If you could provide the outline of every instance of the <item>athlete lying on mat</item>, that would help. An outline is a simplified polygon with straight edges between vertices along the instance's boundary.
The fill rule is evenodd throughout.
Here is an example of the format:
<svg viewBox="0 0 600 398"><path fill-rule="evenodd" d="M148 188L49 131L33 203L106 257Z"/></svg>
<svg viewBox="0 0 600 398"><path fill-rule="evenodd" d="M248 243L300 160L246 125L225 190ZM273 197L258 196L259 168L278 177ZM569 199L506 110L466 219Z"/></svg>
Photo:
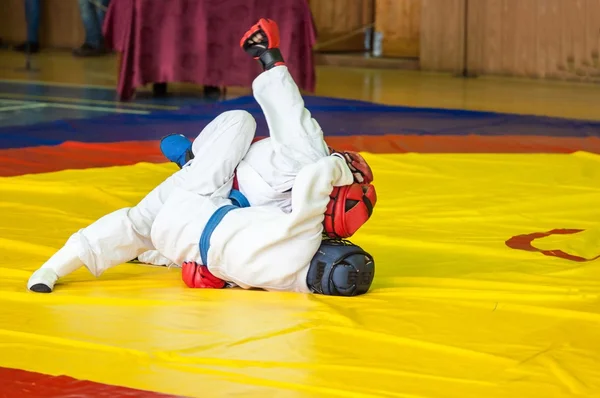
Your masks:
<svg viewBox="0 0 600 398"><path fill-rule="evenodd" d="M361 188L365 185L369 186L369 197L375 197L373 201L363 201L370 215L376 202L375 188L371 185L373 174L368 164L360 154L350 151L337 151L329 147L326 152L321 151L322 145L314 146L319 134L323 140L321 129L316 135L300 137L287 151L301 154L292 161L288 156L293 154L279 150L285 142L285 136L279 138L276 133L251 145L248 152L235 171L232 195L229 197L236 200L240 199L252 206L272 205L278 207L288 214L292 208L291 186L301 168L319 159L334 153L342 154L353 174L354 184L335 188L331 195L332 198L341 197L348 199L354 198L362 200L364 193ZM165 137L161 142L161 150L167 158L182 168L195 158L194 146L184 135L175 134ZM359 217L335 220L330 216L333 209L328 209L326 220L326 232L331 231L328 235L334 237L351 237L365 221ZM142 253L137 259L139 262L156 265L178 266L157 251L153 250ZM339 205L344 201L336 202L332 200L328 206ZM291 78L285 70L286 78Z"/></svg>
<svg viewBox="0 0 600 398"><path fill-rule="evenodd" d="M225 112L210 123L193 143L195 159L155 188L138 205L113 212L71 236L67 243L31 277L28 286L34 292L50 292L58 279L84 266L97 277L107 269L137 256L145 251L155 249L177 264L184 266L183 274L186 285L194 287L223 287L228 280L241 287L341 295L362 294L369 289L374 274L374 264L371 255L349 242L322 238L324 214L329 207L327 234L336 236L337 225L347 225L350 219L361 219L360 223L354 223L357 229L368 219L376 199L372 185L353 184L354 177L342 154L321 156L317 159L300 159L305 163L290 186L293 210L287 214L277 206L235 207L230 197L235 169L247 153L254 135L255 122L246 112ZM319 128L301 104L301 111L294 112L297 89L280 90L291 81L277 48L263 39L277 28L272 22L262 20L245 35L243 47L264 64L265 86L273 85L283 98L272 98L260 105L272 113L266 119L277 120L281 127L290 130L288 145L298 141L297 134L307 134ZM340 195L330 198L334 187L351 186L346 192L360 193L355 200ZM284 152L290 148L283 144L279 151ZM294 120L285 121L278 113ZM273 89L263 86L265 93Z"/></svg>
<svg viewBox="0 0 600 398"><path fill-rule="evenodd" d="M263 19L242 38L240 45L252 56L256 58L262 63L265 70L253 83L253 95L265 114L269 129L270 137L254 143L237 168L233 187L244 195L251 206L274 205L289 213L292 207L291 187L297 174L303 166L313 163L335 151L328 147L324 140L322 129L304 106L304 102L297 86L290 75L286 67L277 68L284 64L279 49L279 31L275 22ZM195 157L198 152L199 140L192 144L185 136L174 134L164 138L161 142L161 150L166 157L181 168ZM355 183L370 184L373 180L373 174L368 164L360 154L353 152L339 152L344 155L353 173ZM333 236L350 237L360 226L364 220L352 218L349 223L342 223L343 219L328 227L336 232ZM155 250L140 254L137 258L140 262L157 265L178 266ZM361 199L362 193L357 186L347 186L340 189L336 188L332 195ZM244 111L230 115L232 123L241 122L252 117ZM329 223L334 220L328 217L325 222Z"/></svg>

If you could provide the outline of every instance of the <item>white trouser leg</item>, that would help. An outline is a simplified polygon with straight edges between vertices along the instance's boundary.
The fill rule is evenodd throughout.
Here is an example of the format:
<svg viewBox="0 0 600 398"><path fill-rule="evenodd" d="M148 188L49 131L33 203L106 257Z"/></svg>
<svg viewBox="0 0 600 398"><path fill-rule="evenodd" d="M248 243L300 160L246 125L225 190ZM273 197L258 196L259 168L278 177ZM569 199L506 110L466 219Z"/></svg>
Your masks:
<svg viewBox="0 0 600 398"><path fill-rule="evenodd" d="M205 128L193 144L200 144L199 159L171 176L153 190L134 207L121 209L102 217L96 222L72 235L63 248L52 257L32 276L28 285L47 282L51 291L58 278L66 275L85 265L93 275L98 276L109 268L130 260L145 252L154 248L150 237L152 225L163 204L176 187L183 187L199 194L211 195L230 179L237 164L233 164L244 156L255 133L256 123L249 113L242 111L230 111L220 115Z"/></svg>
<svg viewBox="0 0 600 398"><path fill-rule="evenodd" d="M155 218L168 196L173 190L172 186L178 186L201 195L211 195L232 178L235 169L240 160L246 153L256 131L256 121L247 111L235 110L223 113L208 124L196 138L191 146L195 158L171 177L178 180L167 188L157 187L156 194L147 196L136 208L132 209L132 218L146 236L150 236L150 231ZM153 250L141 254L137 259L143 262L156 265L173 265L172 261L157 251Z"/></svg>
<svg viewBox="0 0 600 398"><path fill-rule="evenodd" d="M194 141L192 147L194 158L190 165L183 169L187 169L186 181L182 188L203 196L222 195L229 196L229 189L226 193L216 192L232 180L236 169L239 163L247 153L256 132L256 120L246 111L237 110L223 113L229 117L224 117L218 125L214 127L218 130L218 134L200 134Z"/></svg>
<svg viewBox="0 0 600 398"><path fill-rule="evenodd" d="M256 129L256 123L253 117L246 111L236 110L223 113L209 123L195 139L192 146L195 158L183 168L175 173L155 189L130 211L130 217L139 232L148 238L156 215L172 191L174 187L180 187L204 195L210 195L225 183L233 175L233 171L237 166L239 154L247 152L246 141L252 142Z"/></svg>
<svg viewBox="0 0 600 398"><path fill-rule="evenodd" d="M31 277L28 283L29 289L37 285L33 290L39 289L39 285L44 285L48 288L40 290L47 292L53 290L55 284L59 277L63 277L84 265L94 276L98 277L107 269L127 261L147 250L153 248L150 238L142 235L136 229L128 215L130 208L123 208L102 217L97 221L75 233L69 238L65 245L38 270Z"/></svg>
<svg viewBox="0 0 600 398"><path fill-rule="evenodd" d="M174 190L159 212L153 225L151 235L153 244L160 253L177 265L181 265L183 261L200 261L199 250L199 241L207 221L219 206L231 203L228 199L232 185L235 169L246 154L253 139L256 125L254 120L249 114L244 113L247 117L230 125L217 135L200 135L194 142L194 160L180 171L185 173L185 183Z"/></svg>
<svg viewBox="0 0 600 398"><path fill-rule="evenodd" d="M261 107L268 123L270 135L269 144L260 142L253 146L244 160L263 177L268 184L275 189L280 191L289 189L293 184L295 177L302 167L315 162L321 158L329 155L328 147L324 140L321 127L306 108L300 92L286 66L278 66L260 74L253 83L253 95Z"/></svg>
<svg viewBox="0 0 600 398"><path fill-rule="evenodd" d="M154 248L149 236L138 232L129 215L131 208L124 208L111 213L101 218L89 226L74 234L70 239L79 249L78 256L93 275L98 277L108 269L132 259L145 251Z"/></svg>

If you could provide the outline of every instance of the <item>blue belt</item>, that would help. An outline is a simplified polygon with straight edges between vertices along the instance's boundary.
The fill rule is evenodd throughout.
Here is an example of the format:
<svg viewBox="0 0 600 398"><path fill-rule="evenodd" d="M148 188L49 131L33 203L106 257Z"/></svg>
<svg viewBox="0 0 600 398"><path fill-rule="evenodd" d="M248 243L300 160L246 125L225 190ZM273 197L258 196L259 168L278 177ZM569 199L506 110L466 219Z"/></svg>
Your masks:
<svg viewBox="0 0 600 398"><path fill-rule="evenodd" d="M250 204L247 198L238 190L232 189L234 190L231 190L229 198L232 202L232 203L238 207L242 208L246 207L250 207Z"/></svg>
<svg viewBox="0 0 600 398"><path fill-rule="evenodd" d="M250 207L249 201L247 199L240 191L232 190L229 199L235 204L222 206L213 213L207 222L200 238L199 245L201 259L203 265L207 266L208 251L210 247L210 240L213 233L216 228L225 216L228 213L233 210L246 207Z"/></svg>

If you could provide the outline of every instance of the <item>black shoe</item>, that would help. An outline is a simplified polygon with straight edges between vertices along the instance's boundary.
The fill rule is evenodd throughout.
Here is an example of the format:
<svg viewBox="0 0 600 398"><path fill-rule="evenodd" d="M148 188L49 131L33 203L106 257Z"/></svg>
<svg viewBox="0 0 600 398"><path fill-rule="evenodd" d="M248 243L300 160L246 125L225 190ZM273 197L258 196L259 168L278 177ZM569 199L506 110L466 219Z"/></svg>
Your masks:
<svg viewBox="0 0 600 398"><path fill-rule="evenodd" d="M167 83L153 83L153 96L156 97L166 97L167 95Z"/></svg>
<svg viewBox="0 0 600 398"><path fill-rule="evenodd" d="M220 88L215 86L204 86L204 96L209 99L215 100L216 99L220 99L222 94L222 92Z"/></svg>
<svg viewBox="0 0 600 398"><path fill-rule="evenodd" d="M15 51L22 52L27 52L32 54L37 53L38 53L40 49L39 47L39 43L35 42L25 42L19 45L18 45L13 48Z"/></svg>
<svg viewBox="0 0 600 398"><path fill-rule="evenodd" d="M81 47L73 50L73 55L79 57L86 57L101 56L107 54L108 52L104 46L95 47L85 42Z"/></svg>

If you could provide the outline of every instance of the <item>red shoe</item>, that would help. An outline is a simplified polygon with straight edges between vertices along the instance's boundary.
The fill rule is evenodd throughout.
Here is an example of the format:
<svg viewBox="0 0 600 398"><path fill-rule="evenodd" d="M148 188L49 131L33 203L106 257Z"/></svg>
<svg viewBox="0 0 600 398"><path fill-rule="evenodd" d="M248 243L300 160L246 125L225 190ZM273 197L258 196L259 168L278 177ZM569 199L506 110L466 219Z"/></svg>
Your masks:
<svg viewBox="0 0 600 398"><path fill-rule="evenodd" d="M220 289L225 287L226 282L212 275L206 266L197 264L196 262L184 262L182 265L182 279L187 286L191 288L211 288Z"/></svg>
<svg viewBox="0 0 600 398"><path fill-rule="evenodd" d="M280 41L280 37L278 25L273 20L261 18L258 23L253 26L245 33L240 42L240 47L246 52L261 63L263 70L268 70L276 66L285 65L283 57L279 49ZM263 37L258 41L253 40L253 37L260 33Z"/></svg>

